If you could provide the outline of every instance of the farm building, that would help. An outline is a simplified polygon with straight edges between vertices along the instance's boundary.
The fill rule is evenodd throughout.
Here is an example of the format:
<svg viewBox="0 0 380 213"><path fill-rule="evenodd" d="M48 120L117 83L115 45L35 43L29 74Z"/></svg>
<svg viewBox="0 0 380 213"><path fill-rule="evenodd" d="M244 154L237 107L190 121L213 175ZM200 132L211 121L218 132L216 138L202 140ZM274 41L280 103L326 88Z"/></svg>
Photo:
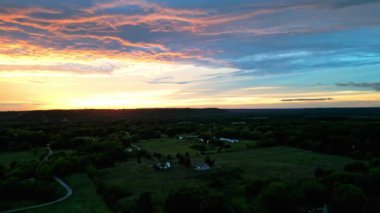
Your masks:
<svg viewBox="0 0 380 213"><path fill-rule="evenodd" d="M194 163L193 166L194 170L199 171L205 171L210 170L210 166L208 164L204 163Z"/></svg>
<svg viewBox="0 0 380 213"><path fill-rule="evenodd" d="M235 139L222 138L218 139L223 142L232 143L239 143L239 140Z"/></svg>
<svg viewBox="0 0 380 213"><path fill-rule="evenodd" d="M155 165L156 168L162 170L166 170L171 168L171 165L169 161L164 161L166 162L161 162L160 164L160 162Z"/></svg>

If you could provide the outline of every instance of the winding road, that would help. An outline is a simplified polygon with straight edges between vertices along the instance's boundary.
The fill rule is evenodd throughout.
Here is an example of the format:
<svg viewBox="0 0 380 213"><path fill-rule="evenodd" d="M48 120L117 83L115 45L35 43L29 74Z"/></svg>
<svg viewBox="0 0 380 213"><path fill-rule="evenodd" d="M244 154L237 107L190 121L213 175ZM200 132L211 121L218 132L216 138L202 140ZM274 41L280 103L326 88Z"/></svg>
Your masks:
<svg viewBox="0 0 380 213"><path fill-rule="evenodd" d="M73 191L70 187L70 186L66 184L63 180L56 176L53 176L54 179L66 190L66 194L62 197L54 201L49 202L32 206L14 209L4 211L0 212L1 213L8 213L24 211L49 206L63 201L70 197L73 193ZM48 159L53 153L53 152L49 145L47 147L48 150L48 154L44 157L43 162L46 162Z"/></svg>

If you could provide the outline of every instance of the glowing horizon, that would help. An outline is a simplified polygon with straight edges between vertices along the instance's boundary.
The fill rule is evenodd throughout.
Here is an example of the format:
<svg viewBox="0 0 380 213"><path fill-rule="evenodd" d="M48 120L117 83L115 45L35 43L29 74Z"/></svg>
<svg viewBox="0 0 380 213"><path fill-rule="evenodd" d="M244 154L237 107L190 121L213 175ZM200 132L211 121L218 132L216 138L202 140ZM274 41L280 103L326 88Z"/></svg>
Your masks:
<svg viewBox="0 0 380 213"><path fill-rule="evenodd" d="M45 0L27 2L20 0L0 1L0 111L17 110L106 108L113 109L182 107L251 108L359 107L380 107L380 20L380 1L325 0L289 0L281 1L245 0L234 1L214 0L202 1L102 0L53 2Z"/></svg>

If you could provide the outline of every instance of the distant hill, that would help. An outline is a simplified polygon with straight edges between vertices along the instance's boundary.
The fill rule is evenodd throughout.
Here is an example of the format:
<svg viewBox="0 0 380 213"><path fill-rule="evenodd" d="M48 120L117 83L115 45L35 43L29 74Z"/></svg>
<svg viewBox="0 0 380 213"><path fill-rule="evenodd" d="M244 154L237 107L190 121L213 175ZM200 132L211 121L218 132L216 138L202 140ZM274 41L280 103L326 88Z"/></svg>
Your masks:
<svg viewBox="0 0 380 213"><path fill-rule="evenodd" d="M115 120L121 120L125 119L130 120L142 120L144 121L149 120L151 121L160 120L188 118L195 118L215 116L226 114L226 110L213 108L201 109L179 108L181 109L173 108L160 108L158 109L124 109L120 110L102 109L70 110L52 110L30 111L6 112L0 112L0 122L66 122L104 120L110 121Z"/></svg>
<svg viewBox="0 0 380 213"><path fill-rule="evenodd" d="M326 108L304 109L227 109L207 108L203 109L183 108L158 108L156 109L125 109L119 110L101 109L97 110L93 109L81 110L51 110L29 111L5 112L0 112L0 123L27 122L27 123L56 122L66 122L89 121L103 121L126 120L149 121L154 121L179 119L222 118L257 118L290 117L342 117L365 118L380 118L380 108Z"/></svg>

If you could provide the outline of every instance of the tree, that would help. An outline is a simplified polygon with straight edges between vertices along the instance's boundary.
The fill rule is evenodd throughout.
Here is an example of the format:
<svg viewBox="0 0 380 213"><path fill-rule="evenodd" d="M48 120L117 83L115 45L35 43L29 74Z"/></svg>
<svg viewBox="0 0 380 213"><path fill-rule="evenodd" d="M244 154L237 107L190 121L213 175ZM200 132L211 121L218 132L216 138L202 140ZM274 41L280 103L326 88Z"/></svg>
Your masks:
<svg viewBox="0 0 380 213"><path fill-rule="evenodd" d="M354 185L350 184L342 184L335 187L334 187L332 196L331 197L331 206L333 211L334 209L334 212L338 212L353 213L361 212L364 206L366 199L366 197L363 191L358 187Z"/></svg>
<svg viewBox="0 0 380 213"><path fill-rule="evenodd" d="M164 209L166 213L175 213L179 212L184 213L195 213L200 212L202 203L205 198L206 192L197 188L184 187L173 193L170 193L167 198L165 204Z"/></svg>
<svg viewBox="0 0 380 213"><path fill-rule="evenodd" d="M186 157L184 161L184 166L188 168L192 167L191 166L191 159L188 157Z"/></svg>
<svg viewBox="0 0 380 213"><path fill-rule="evenodd" d="M208 213L212 212L219 213L226 213L230 212L228 208L228 204L227 199L224 195L220 194L212 194L207 197L206 201L202 204L201 208L201 212L204 213Z"/></svg>
<svg viewBox="0 0 380 213"><path fill-rule="evenodd" d="M211 160L210 156L206 156L205 159L205 161L204 162L211 167L213 167L215 163L215 160Z"/></svg>
<svg viewBox="0 0 380 213"><path fill-rule="evenodd" d="M46 164L42 164L40 165L36 168L35 175L38 179L46 180L50 179L53 174L53 169L50 165Z"/></svg>
<svg viewBox="0 0 380 213"><path fill-rule="evenodd" d="M256 180L252 180L245 188L246 196L249 198L256 197L268 183L269 182L264 180L258 179L254 179Z"/></svg>
<svg viewBox="0 0 380 213"><path fill-rule="evenodd" d="M332 186L340 184L352 184L358 186L359 188L366 189L368 188L368 181L366 177L363 174L357 173L339 172L335 172L322 179L322 181L325 185Z"/></svg>
<svg viewBox="0 0 380 213"><path fill-rule="evenodd" d="M371 169L369 173L369 182L372 194L379 195L380 195L380 190L379 192L380 186L380 168L374 168L376 169Z"/></svg>
<svg viewBox="0 0 380 213"><path fill-rule="evenodd" d="M260 197L260 201L261 205L265 208L268 213L289 212L295 212L294 209L295 209L295 205L294 201L287 188L283 183L278 182L274 182L272 183L271 183L263 189Z"/></svg>
<svg viewBox="0 0 380 213"><path fill-rule="evenodd" d="M327 195L327 188L322 184L317 181L313 180L307 180L303 181L299 184L301 188L302 192L301 197L305 203L309 204L312 207L319 207L326 203Z"/></svg>
<svg viewBox="0 0 380 213"><path fill-rule="evenodd" d="M150 193L142 193L139 197L137 201L136 208L136 212L139 213L154 213L155 211L154 206L151 195Z"/></svg>
<svg viewBox="0 0 380 213"><path fill-rule="evenodd" d="M4 166L0 164L0 178L1 180L4 176L6 172L6 170L5 166Z"/></svg>
<svg viewBox="0 0 380 213"><path fill-rule="evenodd" d="M367 165L365 163L361 162L352 162L354 163L350 163L346 165L345 164L345 168L344 166L345 171L355 173L361 173L365 174L367 173L369 169Z"/></svg>

